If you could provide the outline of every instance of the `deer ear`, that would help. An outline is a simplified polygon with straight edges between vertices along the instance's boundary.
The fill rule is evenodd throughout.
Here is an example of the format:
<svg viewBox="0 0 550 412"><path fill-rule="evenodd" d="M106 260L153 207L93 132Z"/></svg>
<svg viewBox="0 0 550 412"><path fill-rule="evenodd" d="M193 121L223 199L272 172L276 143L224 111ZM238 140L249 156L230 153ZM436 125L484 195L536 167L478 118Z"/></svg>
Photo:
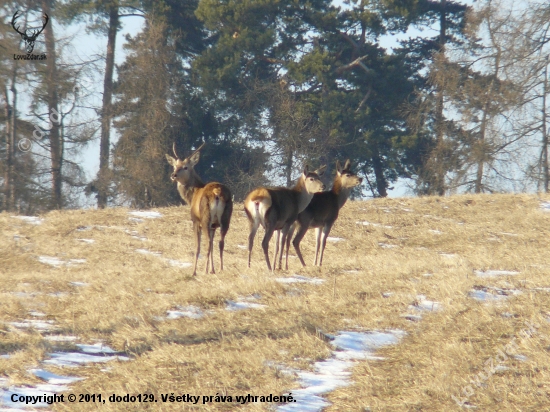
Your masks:
<svg viewBox="0 0 550 412"><path fill-rule="evenodd" d="M171 166L175 166L174 165L176 161L176 159L171 156L167 154L166 153L166 158L168 162Z"/></svg>
<svg viewBox="0 0 550 412"><path fill-rule="evenodd" d="M324 173L327 167L328 166L324 165L322 166L315 171L316 172L318 176L322 176Z"/></svg>
<svg viewBox="0 0 550 412"><path fill-rule="evenodd" d="M336 170L338 175L340 176L342 172L342 170L339 160L337 160L336 163Z"/></svg>
<svg viewBox="0 0 550 412"><path fill-rule="evenodd" d="M306 177L308 175L309 171L309 166L306 164L304 168L303 173L304 177Z"/></svg>
<svg viewBox="0 0 550 412"><path fill-rule="evenodd" d="M200 156L200 152L197 151L197 152L192 155L189 159L190 162L193 167L199 162Z"/></svg>
<svg viewBox="0 0 550 412"><path fill-rule="evenodd" d="M344 166L344 170L349 170L351 165L350 159L347 159Z"/></svg>

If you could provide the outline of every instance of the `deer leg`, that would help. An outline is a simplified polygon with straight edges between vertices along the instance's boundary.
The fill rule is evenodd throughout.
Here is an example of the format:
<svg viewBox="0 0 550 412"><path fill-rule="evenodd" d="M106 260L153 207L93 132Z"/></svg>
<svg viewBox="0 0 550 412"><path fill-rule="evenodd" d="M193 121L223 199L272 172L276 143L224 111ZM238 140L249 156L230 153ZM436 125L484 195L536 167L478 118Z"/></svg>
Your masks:
<svg viewBox="0 0 550 412"><path fill-rule="evenodd" d="M254 240L258 227L252 220L250 223L249 245L248 248L249 252L248 257L248 266L250 269L251 259L251 254L253 247Z"/></svg>
<svg viewBox="0 0 550 412"><path fill-rule="evenodd" d="M204 225L203 223L203 231L205 236L207 237L208 241L207 251L206 260L205 274L208 274L210 262L210 229L208 226L208 224Z"/></svg>
<svg viewBox="0 0 550 412"><path fill-rule="evenodd" d="M215 234L215 227L214 229L210 229L209 234L209 253L211 264L211 274L215 274L214 264L213 249L213 242Z"/></svg>
<svg viewBox="0 0 550 412"><path fill-rule="evenodd" d="M220 257L220 270L223 271L223 254L225 241L225 237L229 229L230 221L232 213L233 207L232 201L226 203L221 219L220 224L220 239L219 243Z"/></svg>
<svg viewBox="0 0 550 412"><path fill-rule="evenodd" d="M200 223L198 222L194 222L193 226L195 236L196 248L193 271L193 276L197 276L196 275L197 262L200 251L201 236L201 232Z"/></svg>
<svg viewBox="0 0 550 412"><path fill-rule="evenodd" d="M269 271L273 271L270 263L268 250L269 246L269 242L271 238L273 235L274 229L274 225L272 225L266 221L266 231L262 242L262 246L264 253L265 258L267 265Z"/></svg>
<svg viewBox="0 0 550 412"><path fill-rule="evenodd" d="M287 233L286 240L286 253L285 270L288 270L288 262L289 250L291 239L294 233L296 225L294 224L289 228L289 232Z"/></svg>
<svg viewBox="0 0 550 412"><path fill-rule="evenodd" d="M220 229L220 236L221 238L219 242L220 258L220 271L223 271L223 257L224 245L224 241L227 231L228 230L223 227L221 228Z"/></svg>
<svg viewBox="0 0 550 412"><path fill-rule="evenodd" d="M293 242L292 242L297 255L298 256L303 267L306 267L306 265L300 250L300 243L303 238L307 232L309 226L305 225L300 225L299 230L294 239Z"/></svg>
<svg viewBox="0 0 550 412"><path fill-rule="evenodd" d="M285 248L285 247L287 243L288 234L290 229L290 225L285 225L282 229L281 249L281 253L279 259L279 269L282 270L282 261ZM288 250L287 252L287 270L288 268Z"/></svg>
<svg viewBox="0 0 550 412"><path fill-rule="evenodd" d="M276 240L275 247L275 251L273 261L273 270L277 270L277 259L279 248L279 243L281 232L281 230L277 230L276 233L276 237L275 242Z"/></svg>
<svg viewBox="0 0 550 412"><path fill-rule="evenodd" d="M316 244L315 248L316 250L315 255L314 266L318 265L317 264L318 257L320 246L321 232L321 228L319 227L320 228L315 228L315 232Z"/></svg>
<svg viewBox="0 0 550 412"><path fill-rule="evenodd" d="M322 234L321 250L320 255L319 266L323 265L322 264L322 261L325 248L328 235L329 235L331 228L332 225L326 224L323 229Z"/></svg>

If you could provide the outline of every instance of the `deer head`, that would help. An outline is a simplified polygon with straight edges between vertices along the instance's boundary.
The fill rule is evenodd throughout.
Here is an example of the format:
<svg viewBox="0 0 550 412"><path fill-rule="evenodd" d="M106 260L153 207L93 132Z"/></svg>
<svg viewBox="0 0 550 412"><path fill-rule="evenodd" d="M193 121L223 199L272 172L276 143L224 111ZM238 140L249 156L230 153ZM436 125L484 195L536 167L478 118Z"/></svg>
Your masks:
<svg viewBox="0 0 550 412"><path fill-rule="evenodd" d="M309 171L309 167L306 165L303 172L302 177L307 193L315 193L323 191L325 188L325 186L319 177L323 175L326 169L326 165L325 165L314 171Z"/></svg>
<svg viewBox="0 0 550 412"><path fill-rule="evenodd" d="M198 162L200 158L200 151L205 143L202 144L199 148L195 150L193 154L186 158L182 160L179 157L176 151L175 141L173 145L173 150L175 158L167 154L166 153L166 158L169 164L173 166L174 170L171 176L171 181L176 181L181 184L185 185L193 179L195 174L194 167Z"/></svg>
<svg viewBox="0 0 550 412"><path fill-rule="evenodd" d="M11 24L15 31L20 34L22 38L26 45L26 49L27 53L31 54L34 48L34 44L38 36L40 35L47 25L49 19L48 15L44 13L42 17L43 23L42 28L38 29L31 29L31 33L29 36L27 33L28 29L23 32L19 30L19 26L16 26L16 21L19 16L19 11L16 11L13 16Z"/></svg>
<svg viewBox="0 0 550 412"><path fill-rule="evenodd" d="M350 160L347 159L343 168L341 166L338 160L336 163L337 175L341 182L341 187L348 189L350 189L361 184L363 179L359 177L353 172L350 170L351 164Z"/></svg>

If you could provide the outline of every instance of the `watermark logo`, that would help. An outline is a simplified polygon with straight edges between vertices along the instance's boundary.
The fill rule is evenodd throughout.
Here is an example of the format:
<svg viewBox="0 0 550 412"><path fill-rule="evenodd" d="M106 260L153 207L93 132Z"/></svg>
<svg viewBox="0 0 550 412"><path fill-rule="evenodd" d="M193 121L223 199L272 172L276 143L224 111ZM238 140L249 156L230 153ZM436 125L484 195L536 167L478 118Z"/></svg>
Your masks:
<svg viewBox="0 0 550 412"><path fill-rule="evenodd" d="M33 142L39 141L43 140L46 136L46 132L36 124L34 124L34 130L32 134L33 139L26 138L26 137L19 140L17 145L20 151L25 152L29 152L33 146ZM51 131L54 125L61 125L62 116L56 109L52 108L49 117L49 128L43 127L47 131ZM75 85L72 90L76 102L76 97L79 90L78 85Z"/></svg>
<svg viewBox="0 0 550 412"><path fill-rule="evenodd" d="M26 29L23 31L20 30L20 25L16 25L16 21L18 17L20 17L19 11L16 11L12 18L11 24L14 30L19 34L20 34L26 46L26 55L14 55L14 60L43 60L46 58L45 54L40 55L36 55L32 54L34 48L35 42L40 34L41 34L47 25L49 21L49 17L45 12L42 16L42 28L34 28Z"/></svg>
<svg viewBox="0 0 550 412"><path fill-rule="evenodd" d="M32 147L32 142L30 139L26 138L23 138L19 140L18 145L19 150L23 152L29 152Z"/></svg>

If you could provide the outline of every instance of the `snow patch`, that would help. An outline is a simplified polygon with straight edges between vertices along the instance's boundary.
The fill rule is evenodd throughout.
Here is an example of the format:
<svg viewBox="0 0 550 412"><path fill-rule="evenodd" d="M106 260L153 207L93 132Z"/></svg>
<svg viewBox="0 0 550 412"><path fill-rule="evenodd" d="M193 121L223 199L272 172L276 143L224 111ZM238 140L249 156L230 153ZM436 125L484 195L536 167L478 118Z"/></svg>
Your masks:
<svg viewBox="0 0 550 412"><path fill-rule="evenodd" d="M225 309L229 311L236 311L248 309L263 309L268 306L252 302L253 301L258 299L260 297L257 295L253 295L251 296L238 298L236 301L227 300Z"/></svg>
<svg viewBox="0 0 550 412"><path fill-rule="evenodd" d="M28 371L40 379L41 379L51 384L57 385L62 384L68 384L83 380L86 378L75 377L71 376L63 376L57 375L53 373L43 369L32 369Z"/></svg>
<svg viewBox="0 0 550 412"><path fill-rule="evenodd" d="M56 257L48 256L40 256L36 259L41 263L56 267L65 266L69 267L74 266L80 264L86 263L86 259L75 259L63 260Z"/></svg>
<svg viewBox="0 0 550 412"><path fill-rule="evenodd" d="M357 224L367 226L380 227L386 229L393 229L393 226L379 224L377 223L373 223L366 221L359 222L359 221L355 223Z"/></svg>
<svg viewBox="0 0 550 412"><path fill-rule="evenodd" d="M518 295L522 293L521 291L514 289L503 289L495 287L478 286L467 294L474 299L483 302L496 301L500 301L512 296Z"/></svg>
<svg viewBox="0 0 550 412"><path fill-rule="evenodd" d="M190 305L188 306L178 306L176 310L171 310L167 311L167 319L176 319L186 317L193 319L199 319L205 316L203 311L197 306Z"/></svg>
<svg viewBox="0 0 550 412"><path fill-rule="evenodd" d="M155 211L132 211L127 214L140 218L152 219L164 217L161 213Z"/></svg>
<svg viewBox="0 0 550 412"><path fill-rule="evenodd" d="M42 219L36 216L10 216L13 218L21 220L28 224L39 225L43 223L44 219Z"/></svg>
<svg viewBox="0 0 550 412"><path fill-rule="evenodd" d="M383 358L373 355L376 350L385 346L397 343L406 333L400 330L390 330L383 332L377 331L361 332L347 331L339 332L331 343L336 347L330 359L314 363L314 372L306 371L291 372L296 374L302 389L293 390L292 394L296 402L281 405L277 407L277 411L285 412L290 411L317 412L331 404L321 396L338 388L352 384L351 379L351 370L355 361L364 359L375 360L383 360Z"/></svg>
<svg viewBox="0 0 550 412"><path fill-rule="evenodd" d="M78 240L85 243L90 244L96 243L94 239L82 238L78 238L80 239L76 239Z"/></svg>
<svg viewBox="0 0 550 412"><path fill-rule="evenodd" d="M59 367L75 367L91 363L104 363L115 360L128 361L129 357L116 355L114 356L102 356L77 352L54 352L47 354L52 358L43 361L43 363Z"/></svg>
<svg viewBox="0 0 550 412"><path fill-rule="evenodd" d="M58 328L54 325L54 320L42 320L28 319L20 322L9 322L10 325L18 329L34 329L38 331L50 331Z"/></svg>
<svg viewBox="0 0 550 412"><path fill-rule="evenodd" d="M512 276L517 275L521 272L516 271L494 270L480 271L482 270L474 270L475 275L482 278L488 278L502 276Z"/></svg>
<svg viewBox="0 0 550 412"><path fill-rule="evenodd" d="M290 284L291 283L300 283L317 284L315 285L321 284L326 281L324 280L326 279L314 278L310 278L305 276L297 275L296 274L289 277L285 277L275 278L275 281L282 283Z"/></svg>

